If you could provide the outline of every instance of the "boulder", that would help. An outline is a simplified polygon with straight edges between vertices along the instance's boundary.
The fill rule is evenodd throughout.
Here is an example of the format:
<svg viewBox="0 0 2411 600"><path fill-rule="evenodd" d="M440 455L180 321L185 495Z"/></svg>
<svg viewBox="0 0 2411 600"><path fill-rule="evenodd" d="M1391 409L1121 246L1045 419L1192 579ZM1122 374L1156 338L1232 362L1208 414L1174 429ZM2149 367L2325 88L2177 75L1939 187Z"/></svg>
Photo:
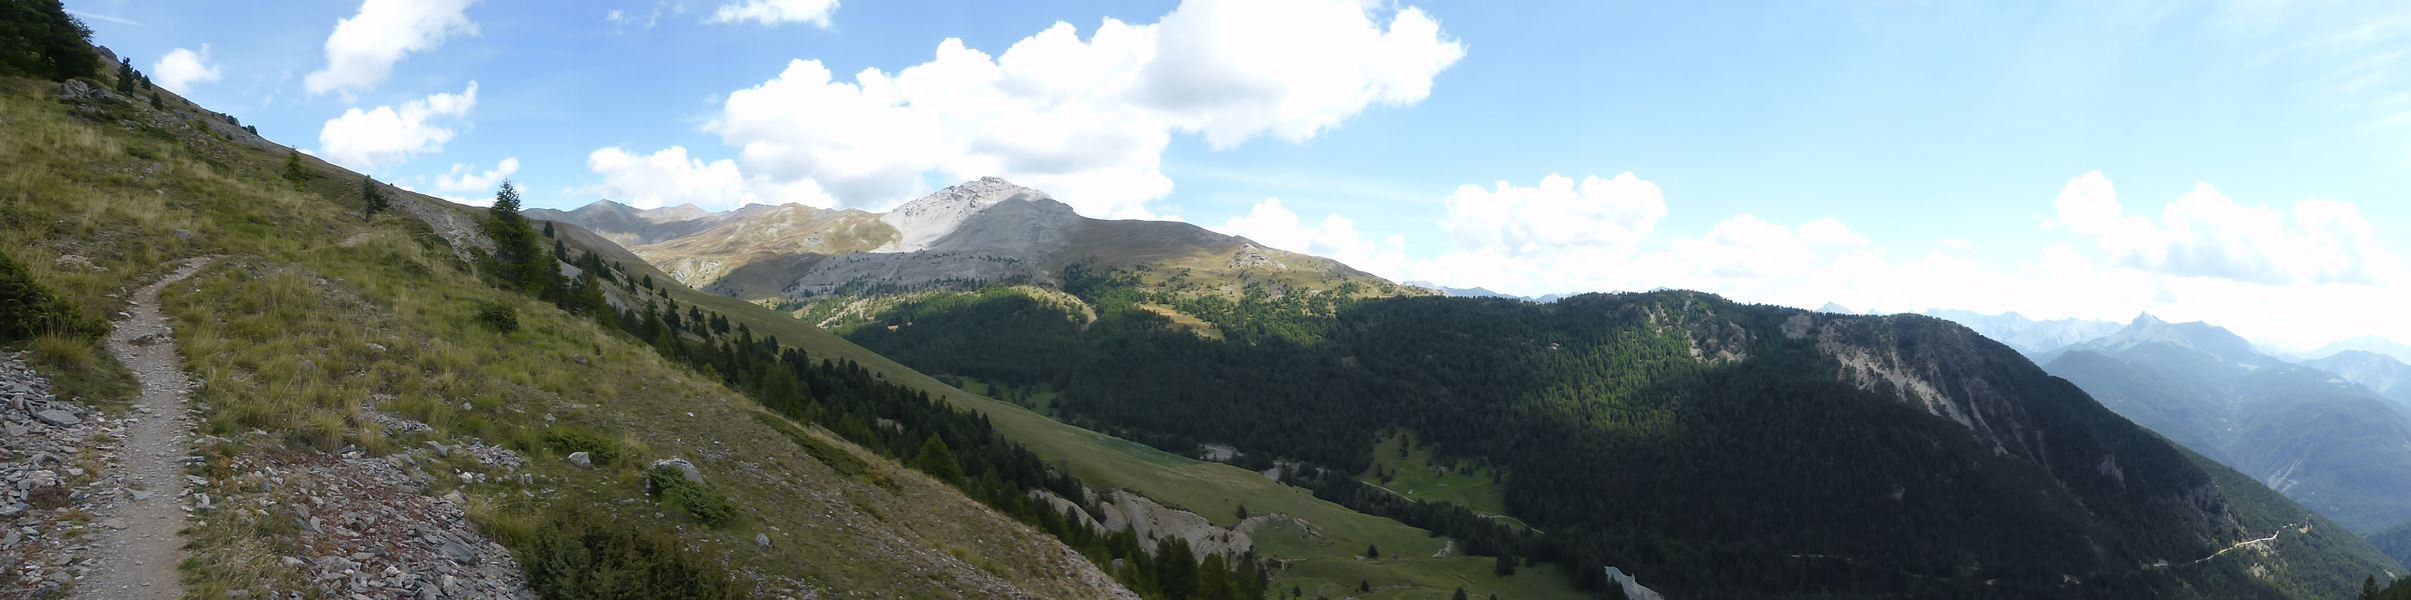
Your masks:
<svg viewBox="0 0 2411 600"><path fill-rule="evenodd" d="M103 88L80 79L69 79L61 84L61 90L58 97L59 101L80 102L116 100L115 94Z"/></svg>
<svg viewBox="0 0 2411 600"><path fill-rule="evenodd" d="M568 462L576 466L584 468L592 466L590 452L580 451L569 454L567 458Z"/></svg>
<svg viewBox="0 0 2411 600"><path fill-rule="evenodd" d="M677 469L686 480L696 483L704 483L704 477L698 468L690 462L682 458L674 457L657 461L652 464L653 469L660 469L665 467Z"/></svg>
<svg viewBox="0 0 2411 600"><path fill-rule="evenodd" d="M70 412L54 408L37 411L34 416L42 422L59 427L67 427L80 424L80 419Z"/></svg>

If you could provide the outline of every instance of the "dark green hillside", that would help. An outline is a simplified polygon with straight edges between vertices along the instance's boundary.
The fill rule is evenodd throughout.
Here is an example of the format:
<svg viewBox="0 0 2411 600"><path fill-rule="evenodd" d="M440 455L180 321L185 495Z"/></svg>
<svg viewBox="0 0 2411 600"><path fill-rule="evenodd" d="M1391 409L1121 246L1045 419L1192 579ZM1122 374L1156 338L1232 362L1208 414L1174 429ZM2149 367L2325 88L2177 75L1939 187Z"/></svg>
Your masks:
<svg viewBox="0 0 2411 600"><path fill-rule="evenodd" d="M1509 512L1532 531L1432 502L1407 502L1349 480L1296 479L1327 498L1464 538L1475 554L1505 553L1569 565L1591 586L1601 566L1615 566L1676 597L1865 596L2322 597L2348 591L2337 576L2392 567L2339 528L2314 529L2307 544L2278 552L2194 562L2274 530L2264 498L2239 509L2230 482L2203 470L2172 445L2120 418L2010 350L1947 322L1919 317L1828 317L1684 292L1581 296L1547 306L1507 300L1416 298L1361 300L1252 291L1236 298L1184 297L1148 290L1127 274L1072 271L1063 286L1095 309L1096 322L1080 324L1030 298L997 291L910 302L847 334L855 341L926 370L1057 389L1060 417L1182 453L1209 443L1236 446L1242 465L1260 468L1291 459L1350 473L1367 471L1383 431L1409 429L1451 463L1497 467ZM1151 305L1210 323L1225 336L1201 336Z"/></svg>

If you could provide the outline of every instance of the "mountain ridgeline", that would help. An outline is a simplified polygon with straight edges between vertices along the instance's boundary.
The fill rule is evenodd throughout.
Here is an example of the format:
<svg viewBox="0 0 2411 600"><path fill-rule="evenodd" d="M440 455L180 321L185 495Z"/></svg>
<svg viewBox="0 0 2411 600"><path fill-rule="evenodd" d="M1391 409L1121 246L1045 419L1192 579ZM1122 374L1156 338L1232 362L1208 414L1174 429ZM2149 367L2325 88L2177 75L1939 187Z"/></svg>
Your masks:
<svg viewBox="0 0 2411 600"><path fill-rule="evenodd" d="M1572 296L1553 302L1433 296L1356 272L1175 224L1084 220L1028 189L986 179L955 187L878 218L898 233L862 247L752 262L729 272L777 268L778 289L734 276L702 284L818 322L875 352L1065 421L1162 448L1253 468L1359 511L1387 516L1459 540L1465 553L1564 566L1582 588L1614 588L1608 573L1632 573L1673 597L1877 596L1958 597L2328 597L2351 592L2364 576L2400 568L2351 533L2239 474L2135 425L2019 353L2100 327L2079 321L2036 327L2029 347L2015 350L1940 318L1837 315L1741 304L1693 292ZM651 261L680 264L662 250L708 235L686 234L636 247ZM1100 245L1097 231L1137 231Z"/></svg>
<svg viewBox="0 0 2411 600"><path fill-rule="evenodd" d="M1349 283L1368 294L1417 294L1425 291L1396 285L1328 259L1263 247L1243 238L1219 234L1182 222L1087 219L1043 192L988 178L950 187L883 213L793 206L749 206L727 213L702 213L687 207L638 210L604 200L573 211L530 211L530 217L572 223L629 246L630 250L688 285L748 300L781 303L802 313L825 316L857 298L938 289L962 289L994 283L1032 283L1058 287L1061 269L1073 265L1142 269L1153 278L1186 289L1234 292L1251 283L1284 288L1329 288Z"/></svg>
<svg viewBox="0 0 2411 600"><path fill-rule="evenodd" d="M1099 313L1091 324L1034 299L911 305L849 334L865 345L922 368L1057 390L1059 417L1172 450L1225 444L1250 455L1351 474L1374 468L1376 439L1386 430L1411 430L1452 458L1501 470L1506 512L1536 528L1503 536L1505 549L1572 564L1582 574L1610 565L1649 577L1655 588L1686 598L1809 594L2074 595L2326 593L2391 565L2359 544L2350 534L2294 506L2238 505L2210 469L2001 346L1947 322L1919 317L1836 317L1731 302L1688 292L1577 296L1547 306L1516 301L1414 298L1349 301L1323 316L1283 299L1243 298L1231 308L1134 289L1132 276L1091 281L1072 274L1070 290ZM2278 554L2213 556L2233 543L2270 535L2279 522L2308 526ZM1146 305L1161 301L1223 328L1224 339L1200 336ZM2264 559L2308 579L2267 581L2239 574Z"/></svg>

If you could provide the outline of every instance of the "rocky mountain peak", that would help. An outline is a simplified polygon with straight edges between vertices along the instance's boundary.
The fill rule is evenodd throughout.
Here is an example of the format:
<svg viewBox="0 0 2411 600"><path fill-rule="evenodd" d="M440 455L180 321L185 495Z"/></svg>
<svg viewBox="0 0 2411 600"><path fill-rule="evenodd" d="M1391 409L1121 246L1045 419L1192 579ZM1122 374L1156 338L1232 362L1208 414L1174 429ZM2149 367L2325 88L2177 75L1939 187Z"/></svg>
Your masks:
<svg viewBox="0 0 2411 600"><path fill-rule="evenodd" d="M953 232L974 215L1000 204L1018 201L1058 204L1045 192L1017 185L998 177L985 177L949 187L898 207L882 216L881 220L897 230L900 235L896 241L878 250L882 252L911 252L925 249Z"/></svg>

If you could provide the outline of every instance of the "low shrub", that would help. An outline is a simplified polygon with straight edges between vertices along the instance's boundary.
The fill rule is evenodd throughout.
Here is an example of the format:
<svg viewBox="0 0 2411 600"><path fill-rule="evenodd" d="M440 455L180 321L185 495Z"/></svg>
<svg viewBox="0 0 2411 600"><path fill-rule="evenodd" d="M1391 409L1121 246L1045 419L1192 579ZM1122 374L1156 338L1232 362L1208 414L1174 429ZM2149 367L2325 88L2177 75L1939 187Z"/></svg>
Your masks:
<svg viewBox="0 0 2411 600"><path fill-rule="evenodd" d="M562 426L547 429L543 435L543 444L565 455L577 452L586 452L594 466L605 466L617 463L623 455L620 442L595 431L578 427Z"/></svg>
<svg viewBox="0 0 2411 600"><path fill-rule="evenodd" d="M717 527L731 522L735 515L735 505L706 484L688 480L680 470L669 466L660 466L650 470L647 479L647 492L652 495L666 508L684 513L697 522L709 526Z"/></svg>
<svg viewBox="0 0 2411 600"><path fill-rule="evenodd" d="M710 600L742 597L739 586L707 549L683 548L674 534L657 529L643 528L589 510L570 508L555 511L536 527L521 555L529 586L542 597L557 599L629 599L684 598Z"/></svg>
<svg viewBox="0 0 2411 600"><path fill-rule="evenodd" d="M508 303L498 302L487 302L480 305L476 318L478 322L498 332L507 334L517 331L520 326L516 308Z"/></svg>
<svg viewBox="0 0 2411 600"><path fill-rule="evenodd" d="M108 332L107 325L99 320L83 315L34 281L29 273L12 257L0 252L0 345L48 334L80 338L95 338Z"/></svg>

